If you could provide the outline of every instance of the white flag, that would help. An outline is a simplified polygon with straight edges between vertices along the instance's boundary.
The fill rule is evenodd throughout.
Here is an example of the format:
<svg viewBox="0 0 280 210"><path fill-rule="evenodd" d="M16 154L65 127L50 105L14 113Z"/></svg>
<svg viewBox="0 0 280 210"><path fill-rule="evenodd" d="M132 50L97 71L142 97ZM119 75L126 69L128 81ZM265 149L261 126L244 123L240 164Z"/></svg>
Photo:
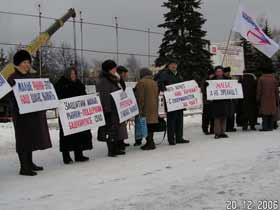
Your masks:
<svg viewBox="0 0 280 210"><path fill-rule="evenodd" d="M240 6L239 9L235 22L233 29L233 31L240 33L240 34L256 48L260 51L267 56L271 58L279 49L279 45L274 41L267 36L250 15L244 8L243 6Z"/></svg>

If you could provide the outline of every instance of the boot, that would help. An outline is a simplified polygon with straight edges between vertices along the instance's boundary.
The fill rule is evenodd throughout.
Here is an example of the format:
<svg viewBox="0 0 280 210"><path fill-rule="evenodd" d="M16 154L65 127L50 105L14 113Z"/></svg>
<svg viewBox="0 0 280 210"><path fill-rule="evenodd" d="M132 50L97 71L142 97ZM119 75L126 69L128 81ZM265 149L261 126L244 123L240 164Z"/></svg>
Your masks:
<svg viewBox="0 0 280 210"><path fill-rule="evenodd" d="M32 152L29 152L28 154L29 164L31 165L31 169L34 171L42 171L45 169L43 167L39 166L38 166L35 164L33 162Z"/></svg>
<svg viewBox="0 0 280 210"><path fill-rule="evenodd" d="M137 146L141 146L142 144L142 139L136 139L135 142L134 146L136 147Z"/></svg>
<svg viewBox="0 0 280 210"><path fill-rule="evenodd" d="M110 157L116 157L117 156L115 152L114 146L114 142L112 141L107 141L108 155Z"/></svg>
<svg viewBox="0 0 280 210"><path fill-rule="evenodd" d="M145 145L140 148L143 150L152 150L156 149L156 147L155 143L153 139L153 135L151 134L150 133L146 139L147 141Z"/></svg>
<svg viewBox="0 0 280 210"><path fill-rule="evenodd" d="M124 155L127 153L122 149L126 149L124 148L123 148L121 143L123 142L119 141L116 141L114 142L114 146L115 154L118 155Z"/></svg>
<svg viewBox="0 0 280 210"><path fill-rule="evenodd" d="M190 143L190 140L180 139L181 140L177 140L176 143L181 144L186 144Z"/></svg>
<svg viewBox="0 0 280 210"><path fill-rule="evenodd" d="M118 143L119 149L120 151L124 151L125 152L126 147L124 141L117 141Z"/></svg>
<svg viewBox="0 0 280 210"><path fill-rule="evenodd" d="M72 160L69 152L62 152L63 160L64 164L69 164L73 163L73 160Z"/></svg>
<svg viewBox="0 0 280 210"><path fill-rule="evenodd" d="M80 150L76 150L78 151L74 151L75 161L78 162L85 162L89 160L89 158L84 156L83 157L83 152Z"/></svg>
<svg viewBox="0 0 280 210"><path fill-rule="evenodd" d="M24 152L22 153L18 153L18 155L20 163L20 168L21 166L19 174L21 175L28 176L33 176L37 175L37 173L33 171L29 162L28 157L28 153Z"/></svg>

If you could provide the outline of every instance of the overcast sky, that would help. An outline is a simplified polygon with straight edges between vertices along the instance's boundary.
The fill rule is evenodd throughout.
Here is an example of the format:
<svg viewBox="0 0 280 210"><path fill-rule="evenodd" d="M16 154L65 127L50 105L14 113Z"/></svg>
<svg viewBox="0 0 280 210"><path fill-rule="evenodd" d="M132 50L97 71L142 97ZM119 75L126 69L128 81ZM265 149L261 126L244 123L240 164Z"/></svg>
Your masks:
<svg viewBox="0 0 280 210"><path fill-rule="evenodd" d="M120 26L130 27L144 29L150 28L155 31L161 31L156 26L163 22L163 13L166 11L161 6L164 0L0 0L0 11L7 11L36 14L38 10L37 5L41 3L43 15L55 17L59 17L64 14L68 8L73 7L78 11L83 11L83 16L87 21L108 24L114 24L114 17L118 16ZM226 39L232 26L238 5L238 0L203 0L202 11L207 21L204 27L208 32L207 38L214 42L224 42ZM27 43L34 38L36 33L38 33L38 19L27 17L20 17L0 14L0 23L1 29L0 42L20 43ZM101 27L85 26L85 48L90 49L106 51L115 51L115 32L111 29ZM252 11L254 16L266 16L273 27L280 27L279 16L280 0L241 0ZM147 35L143 33L120 31L120 51L131 53L142 53L147 54ZM61 40L73 43L72 24L66 24L60 31L55 34L52 40L58 44ZM162 37L159 35L151 35L152 54L156 54ZM89 54L86 56L101 59L106 59L107 55ZM43 29L47 28L53 21L43 20ZM145 64L146 60L141 59L141 63ZM78 48L80 45L78 33Z"/></svg>

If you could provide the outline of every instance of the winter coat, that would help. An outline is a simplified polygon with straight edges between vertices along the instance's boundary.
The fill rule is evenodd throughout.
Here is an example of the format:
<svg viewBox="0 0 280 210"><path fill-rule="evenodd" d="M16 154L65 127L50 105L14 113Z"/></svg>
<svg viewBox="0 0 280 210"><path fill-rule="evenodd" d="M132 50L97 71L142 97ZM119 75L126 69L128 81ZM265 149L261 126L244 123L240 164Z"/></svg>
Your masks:
<svg viewBox="0 0 280 210"><path fill-rule="evenodd" d="M278 87L278 83L274 75L272 74L263 74L259 79L257 87L257 100L260 105L260 109L259 111L261 115L276 115L278 107L279 99Z"/></svg>
<svg viewBox="0 0 280 210"><path fill-rule="evenodd" d="M244 74L241 82L243 90L244 97L242 101L242 114L244 117L244 119L250 120L252 121L256 119L257 115L257 102L256 98L257 86L257 80L254 75L246 74Z"/></svg>
<svg viewBox="0 0 280 210"><path fill-rule="evenodd" d="M11 107L13 122L15 131L16 147L16 152L19 153L27 152L31 152L39 150L44 150L52 147L49 132L46 115L46 111L42 111L24 114L19 114L19 108L15 97L13 93L10 93L9 96ZM33 77L29 74L23 74L16 69L15 68L15 72L8 78L8 81L11 86L15 86L15 79L29 79Z"/></svg>
<svg viewBox="0 0 280 210"><path fill-rule="evenodd" d="M160 73L158 81L158 84L160 91L164 91L166 90L166 86L176 84L184 81L183 80L182 76L179 73L178 71L176 75L170 70L168 69L164 69L166 70L162 70Z"/></svg>
<svg viewBox="0 0 280 210"><path fill-rule="evenodd" d="M60 150L61 152L72 151L77 151L90 150L93 148L92 141L92 135L90 130L85 131L66 136L64 136L63 130L61 124L62 123L59 123L60 131ZM55 85L56 92L59 99L64 99L79 96L86 95L85 86L80 80L73 82L63 76L59 79L59 80Z"/></svg>
<svg viewBox="0 0 280 210"><path fill-rule="evenodd" d="M159 92L158 87L156 82L154 81L152 76L146 76L140 80L137 84L135 89L135 93L138 104L139 110L139 115L145 117L146 117L147 124L154 124L158 123L158 94Z"/></svg>
<svg viewBox="0 0 280 210"><path fill-rule="evenodd" d="M231 116L232 108L232 104L231 100L214 100L213 99L211 108L212 110L212 114L213 118L226 118L230 116ZM225 80L229 78L224 77L219 79L216 77L215 77L211 80Z"/></svg>
<svg viewBox="0 0 280 210"><path fill-rule="evenodd" d="M102 72L96 84L96 91L99 93L104 113L106 123L106 127L109 129L113 129L116 133L116 140L123 140L128 138L127 128L126 127L126 123L124 123L120 124L117 110L116 106L112 97L110 94L121 89L122 89L122 87L119 80L114 76L109 73Z"/></svg>

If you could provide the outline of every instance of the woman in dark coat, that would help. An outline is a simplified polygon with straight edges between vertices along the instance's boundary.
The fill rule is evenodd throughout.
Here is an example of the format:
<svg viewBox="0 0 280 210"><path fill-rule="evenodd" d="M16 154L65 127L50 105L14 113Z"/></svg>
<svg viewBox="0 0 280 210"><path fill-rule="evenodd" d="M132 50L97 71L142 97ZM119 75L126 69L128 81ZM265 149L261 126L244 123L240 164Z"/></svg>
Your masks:
<svg viewBox="0 0 280 210"><path fill-rule="evenodd" d="M110 94L121 89L125 89L120 85L120 77L117 71L117 66L115 62L111 60L106 60L102 65L102 71L98 80L96 84L96 90L100 95L100 97L103 108L106 124L104 132L106 131L106 135L110 132L110 140L107 141L108 151L108 156L113 157L117 155L121 155L125 154L123 146L123 140L128 138L126 123L120 124L117 109L114 102L113 98Z"/></svg>
<svg viewBox="0 0 280 210"><path fill-rule="evenodd" d="M73 162L70 155L70 151L74 151L75 159L76 162L82 162L87 161L90 159L82 154L84 150L90 150L93 148L92 141L92 135L90 130L85 131L78 133L66 136L64 135L62 127L60 122L60 150L63 156L63 160L65 164L69 164ZM77 78L77 71L72 68L68 68L63 76L58 81L55 86L57 94L59 99L63 99L68 98L79 96L86 95L85 85Z"/></svg>
<svg viewBox="0 0 280 210"><path fill-rule="evenodd" d="M15 132L16 144L16 151L18 154L19 159L21 168L20 169L20 175L33 176L37 175L36 171L42 171L43 167L38 166L33 163L32 158L32 152L39 150L44 150L52 147L49 132L46 116L46 112L42 111L24 114L19 114L19 108L17 102L13 93L9 94L10 99L12 111L12 115ZM14 59L15 71L8 79L8 81L11 86L15 86L15 79L29 79L33 77L30 75L31 65L31 57L29 53L24 50L20 50L15 54Z"/></svg>
<svg viewBox="0 0 280 210"><path fill-rule="evenodd" d="M256 124L256 120L258 115L257 112L257 102L256 98L257 86L257 79L255 75L245 71L241 82L243 90L244 98L242 104L242 115L243 130L248 130L248 125L249 125L251 130L256 130L255 126Z"/></svg>
<svg viewBox="0 0 280 210"><path fill-rule="evenodd" d="M230 112L231 101L229 100L214 100L212 103L212 112L214 119L214 129L215 137L216 139L223 138L228 138L228 135L225 134L226 128L226 122ZM219 66L215 68L215 78L214 76L213 80L223 80L227 79L223 74L223 67L221 66Z"/></svg>

